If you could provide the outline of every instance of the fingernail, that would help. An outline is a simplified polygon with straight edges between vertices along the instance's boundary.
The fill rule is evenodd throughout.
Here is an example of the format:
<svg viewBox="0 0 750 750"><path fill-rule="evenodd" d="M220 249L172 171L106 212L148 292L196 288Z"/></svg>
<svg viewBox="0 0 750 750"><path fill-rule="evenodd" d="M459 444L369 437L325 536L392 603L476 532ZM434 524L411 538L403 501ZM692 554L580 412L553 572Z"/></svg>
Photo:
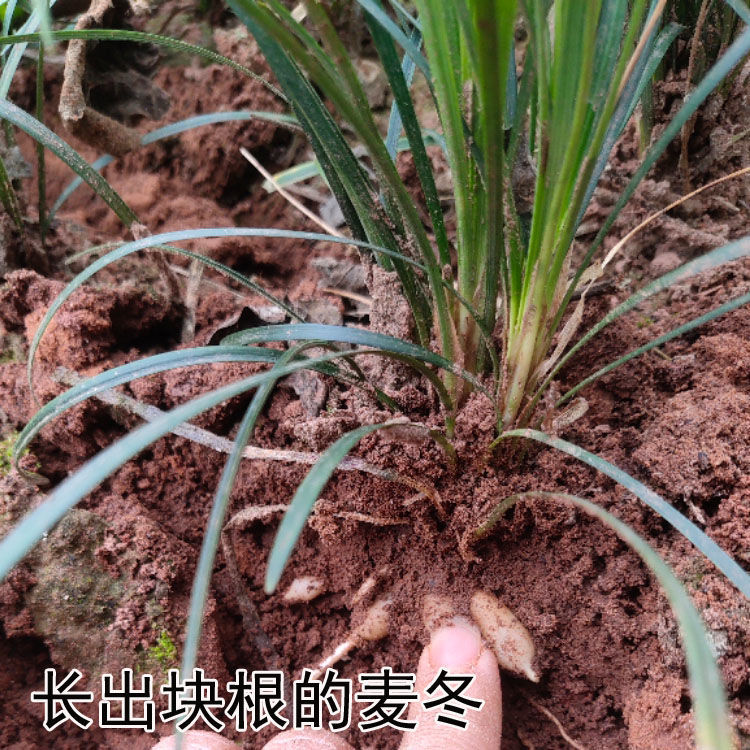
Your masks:
<svg viewBox="0 0 750 750"><path fill-rule="evenodd" d="M430 663L435 669L444 668L448 670L469 669L477 663L482 649L481 635L475 627L466 621L456 618L452 625L443 627L434 633L428 648L428 658Z"/></svg>

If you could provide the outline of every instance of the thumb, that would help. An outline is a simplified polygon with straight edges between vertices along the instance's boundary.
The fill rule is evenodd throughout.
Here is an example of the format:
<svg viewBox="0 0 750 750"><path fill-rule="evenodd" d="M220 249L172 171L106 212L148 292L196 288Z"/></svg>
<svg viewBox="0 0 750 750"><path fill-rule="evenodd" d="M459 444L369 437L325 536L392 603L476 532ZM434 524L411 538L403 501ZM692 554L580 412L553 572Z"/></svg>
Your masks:
<svg viewBox="0 0 750 750"><path fill-rule="evenodd" d="M441 628L433 634L430 644L423 651L419 663L415 687L422 700L411 704L409 718L418 722L416 730L405 735L400 750L496 750L500 747L502 706L500 676L496 657L483 645L479 631L467 622L457 621L452 625ZM460 694L464 697L485 702L479 710L472 710L464 705L465 712L462 716L454 711L447 710L447 704L428 709L423 706L423 700L430 701L446 694L439 688L429 696L424 693L438 676L443 670L451 675L474 675L474 681ZM465 721L466 729L437 721L440 715ZM462 706L454 698L450 703L454 706Z"/></svg>

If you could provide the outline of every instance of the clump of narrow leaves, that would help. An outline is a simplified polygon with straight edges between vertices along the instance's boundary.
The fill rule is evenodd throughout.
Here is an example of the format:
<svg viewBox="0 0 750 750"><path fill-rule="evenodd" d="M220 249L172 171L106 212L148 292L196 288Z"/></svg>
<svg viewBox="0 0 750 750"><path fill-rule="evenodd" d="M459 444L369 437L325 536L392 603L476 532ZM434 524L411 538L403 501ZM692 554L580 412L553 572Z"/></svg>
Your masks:
<svg viewBox="0 0 750 750"><path fill-rule="evenodd" d="M541 424L563 424L580 412L580 404L565 416L558 411L592 381L633 358L749 301L750 295L739 296L604 366L549 405L544 397L561 367L606 326L662 289L750 252L750 238L738 240L692 261L646 285L585 332L580 330L588 290L613 258L600 252L606 233L646 173L706 98L750 52L750 30L738 33L650 148L595 238L582 252L573 253L574 238L614 146L681 26L662 21L666 0L415 0L416 15L395 0L357 0L391 90L393 101L387 133L379 129L355 66L322 0L303 0L304 14L290 12L280 0L227 0L258 43L284 93L290 113L216 113L149 134L143 142L222 119L266 118L304 131L316 156L314 171L323 175L342 211L352 236L345 238L286 230L205 228L135 239L93 262L66 287L48 311L30 348L29 374L40 338L60 305L96 271L135 251L152 248L198 260L272 300L286 311L292 323L240 331L218 345L156 355L85 380L41 408L18 438L17 455L26 448L44 425L74 404L132 379L173 368L211 362L264 361L270 370L225 386L154 418L97 455L61 484L0 543L0 573L3 577L77 501L144 447L205 410L243 392L254 391L219 482L194 583L183 669L194 667L210 578L233 482L261 410L279 378L309 367L356 387L366 387L357 358L382 355L408 364L436 390L444 417L444 430L431 435L449 450L457 411L469 392L476 389L493 402L497 417L497 438L488 450L500 450L512 440L533 439L589 464L626 487L699 548L748 597L750 576L687 518L639 482L597 456L537 429ZM398 277L414 321L414 342L349 327L306 324L287 306L238 273L173 243L228 235L348 243ZM664 585L681 624L691 676L699 747L729 749L731 743L721 682L698 615L676 579L646 543L615 518L584 499L566 496L544 497L575 504L608 524L637 551ZM60 156L109 203L127 226L138 227L137 217L97 172L110 157L89 166L55 134L7 100L8 85L24 45L41 42L37 10L16 36L0 37L8 52L0 83L0 116ZM317 498L337 466L365 435L395 423L363 426L341 437L320 457L298 489L284 517L269 559L266 589L273 592ZM448 232L428 146L442 148L452 176L455 231ZM186 47L183 43L137 32L47 30L43 40L111 38ZM439 132L424 130L411 91L416 75L424 77L441 126ZM398 150L412 153L428 221L395 168ZM464 543L469 546L489 532L508 508L526 496L506 497ZM480 597L475 608L494 628L507 614ZM725 0L740 20L750 23L750 12L741 0ZM371 386L383 405L397 408L389 395ZM261 345L281 341L291 345L284 353ZM388 476L414 487L416 479ZM0 173L4 203L10 196ZM524 31L523 45L516 42L516 29ZM57 199L56 210L74 186Z"/></svg>

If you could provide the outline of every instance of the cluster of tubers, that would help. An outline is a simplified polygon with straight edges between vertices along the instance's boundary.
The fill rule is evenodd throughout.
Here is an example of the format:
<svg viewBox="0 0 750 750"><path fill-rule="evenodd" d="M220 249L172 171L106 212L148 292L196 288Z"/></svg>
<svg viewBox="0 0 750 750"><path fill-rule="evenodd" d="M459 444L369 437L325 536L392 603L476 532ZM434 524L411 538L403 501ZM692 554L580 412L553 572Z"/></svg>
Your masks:
<svg viewBox="0 0 750 750"><path fill-rule="evenodd" d="M509 609L503 606L493 594L487 591L476 590L470 600L470 614L487 644L495 655L502 669L535 682L539 679L533 667L535 652L533 643L527 630ZM391 597L387 593L375 599L367 608L359 625L352 628L345 640L334 648L332 652L318 663L313 671L312 679L320 679L325 670L348 656L352 650L367 643L381 640L389 634ZM428 594L422 600L422 622L429 633L460 618L457 614L453 603L448 597ZM282 597L287 604L302 604L311 601L326 592L325 581L313 576L303 576L295 579ZM191 730L187 748L204 748L208 750L226 750L235 745L214 733ZM351 603L356 606L372 598L378 583L388 572L388 568L383 568L363 582ZM174 750L174 738L163 738L153 750Z"/></svg>
<svg viewBox="0 0 750 750"><path fill-rule="evenodd" d="M470 602L470 613L484 640L495 656L501 669L537 683L540 678L534 668L535 648L529 632L510 610L506 607L490 592L478 589L472 596ZM343 642L337 645L314 669L314 679L318 679L325 670L348 656L351 651L367 642L375 642L389 635L390 624L389 609L391 602L391 596L387 594L378 598L368 607L360 624L352 629ZM446 596L430 594L424 596L422 603L422 621L429 634L441 627L450 623L459 617L452 601ZM309 602L325 592L326 586L321 579L310 576L303 576L294 580L284 594L285 602L292 604ZM382 578L388 569L384 569L367 579L354 596L353 604L358 604L367 599L376 586L378 578Z"/></svg>

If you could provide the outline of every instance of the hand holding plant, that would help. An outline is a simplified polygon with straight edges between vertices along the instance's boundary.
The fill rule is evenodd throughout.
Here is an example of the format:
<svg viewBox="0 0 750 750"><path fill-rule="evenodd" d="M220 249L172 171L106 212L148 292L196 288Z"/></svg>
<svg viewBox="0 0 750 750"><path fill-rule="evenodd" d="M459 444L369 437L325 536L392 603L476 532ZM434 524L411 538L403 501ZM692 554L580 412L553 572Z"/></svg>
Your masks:
<svg viewBox="0 0 750 750"><path fill-rule="evenodd" d="M436 750L450 746L459 750L497 750L501 741L502 700L499 674L496 658L482 643L476 629L466 624L459 624L441 628L435 632L430 643L422 653L416 673L415 690L421 694L443 668L452 674L471 674L476 678L465 696L485 702L480 711L474 712L466 729L460 729L435 722L434 714L423 710L420 704L412 704L409 720L418 721L416 730L404 734L399 750ZM324 730L305 730L283 732L264 745L263 750L351 750L351 745L340 736ZM215 734L204 732L187 732L182 746L184 750L232 750L235 744ZM152 750L174 750L175 742L173 738L167 738L156 744Z"/></svg>

